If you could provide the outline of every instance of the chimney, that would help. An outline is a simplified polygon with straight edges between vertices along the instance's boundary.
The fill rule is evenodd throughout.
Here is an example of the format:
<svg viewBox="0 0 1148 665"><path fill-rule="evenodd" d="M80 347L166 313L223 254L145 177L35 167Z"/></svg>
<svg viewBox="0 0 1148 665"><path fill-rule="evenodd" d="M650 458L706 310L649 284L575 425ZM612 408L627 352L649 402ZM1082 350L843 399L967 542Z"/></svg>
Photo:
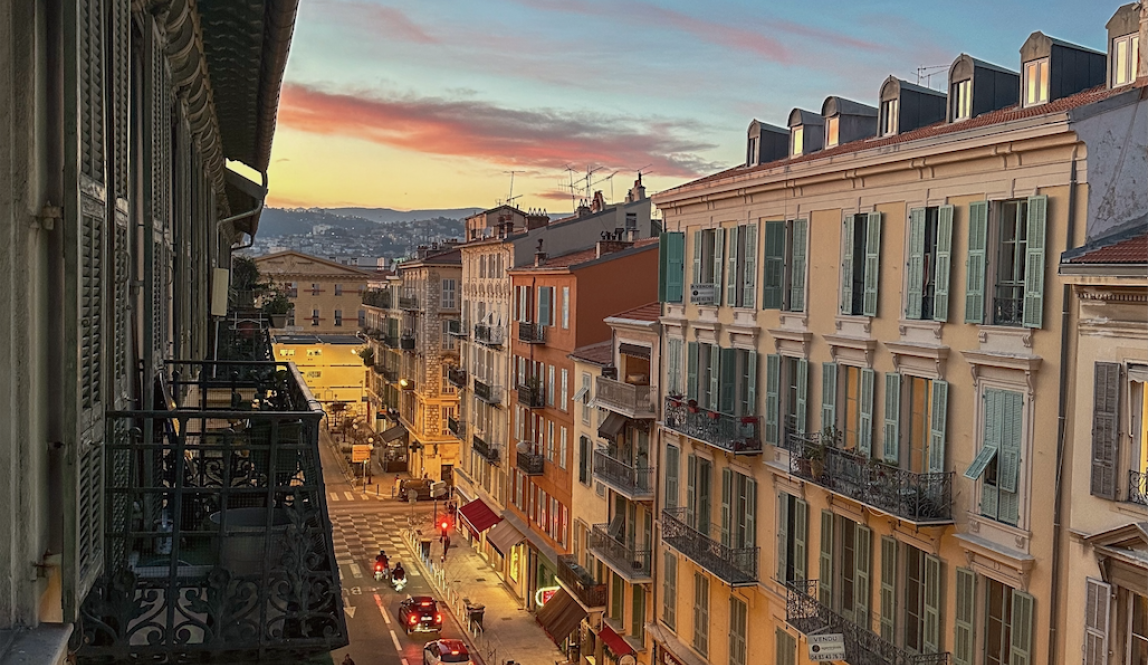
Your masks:
<svg viewBox="0 0 1148 665"><path fill-rule="evenodd" d="M539 238L535 255L535 267L544 267L546 263L547 255L543 250L543 239Z"/></svg>
<svg viewBox="0 0 1148 665"><path fill-rule="evenodd" d="M627 196L627 202L633 202L643 200L646 198L645 188L642 183L641 174L639 170L638 176Z"/></svg>
<svg viewBox="0 0 1148 665"><path fill-rule="evenodd" d="M526 216L526 220L527 230L531 230L545 226L549 223L550 219L544 210L538 209L531 209Z"/></svg>
<svg viewBox="0 0 1148 665"><path fill-rule="evenodd" d="M624 250L632 246L632 242L613 238L610 234L604 232L601 240L596 243L596 258L601 258L602 256Z"/></svg>
<svg viewBox="0 0 1148 665"><path fill-rule="evenodd" d="M591 205L591 212L594 213L601 212L605 207L604 197L600 189L594 192L594 194Z"/></svg>

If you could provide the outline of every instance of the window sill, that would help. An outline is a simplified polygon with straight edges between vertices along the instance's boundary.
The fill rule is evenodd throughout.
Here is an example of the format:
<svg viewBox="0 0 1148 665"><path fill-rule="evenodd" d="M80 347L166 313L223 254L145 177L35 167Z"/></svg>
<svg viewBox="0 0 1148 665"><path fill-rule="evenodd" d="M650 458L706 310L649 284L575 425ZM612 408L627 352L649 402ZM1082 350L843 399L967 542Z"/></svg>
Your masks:
<svg viewBox="0 0 1148 665"><path fill-rule="evenodd" d="M838 314L835 318L835 325L836 331L842 335L861 338L868 338L872 333L872 321L874 317L859 315L844 315Z"/></svg>
<svg viewBox="0 0 1148 665"><path fill-rule="evenodd" d="M968 512L968 532L1003 547L1028 555L1031 541L1032 533L1027 530L1000 522L973 512Z"/></svg>
<svg viewBox="0 0 1148 665"><path fill-rule="evenodd" d="M978 325L978 339L980 343L980 351L988 353L1003 353L1019 355L1032 355L1033 341L1033 329L1020 327L988 325Z"/></svg>

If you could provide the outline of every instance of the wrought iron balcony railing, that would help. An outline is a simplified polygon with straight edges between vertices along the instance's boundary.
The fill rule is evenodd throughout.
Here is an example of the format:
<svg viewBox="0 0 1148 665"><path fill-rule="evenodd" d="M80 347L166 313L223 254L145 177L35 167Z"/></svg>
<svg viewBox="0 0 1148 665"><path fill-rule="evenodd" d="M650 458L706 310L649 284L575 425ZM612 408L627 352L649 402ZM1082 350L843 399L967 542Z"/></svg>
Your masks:
<svg viewBox="0 0 1148 665"><path fill-rule="evenodd" d="M758 455L764 451L760 431L760 416L733 416L691 405L683 399L667 396L665 402L663 421L665 427L735 455Z"/></svg>
<svg viewBox="0 0 1148 665"><path fill-rule="evenodd" d="M542 324L520 322L518 325L518 341L529 344L544 344L546 341L546 326Z"/></svg>
<svg viewBox="0 0 1148 665"><path fill-rule="evenodd" d="M398 298L399 304L399 308L406 311L418 311L419 307L418 298L414 296L401 296Z"/></svg>
<svg viewBox="0 0 1148 665"><path fill-rule="evenodd" d="M629 546L609 535L609 524L597 524L592 527L588 540L588 547L594 555L607 564L620 575L632 582L650 581L652 574L652 549L636 549Z"/></svg>
<svg viewBox="0 0 1148 665"><path fill-rule="evenodd" d="M452 319L447 321L447 333L452 336L459 337L464 337L467 335L468 329L464 323L457 319Z"/></svg>
<svg viewBox="0 0 1148 665"><path fill-rule="evenodd" d="M605 607L607 599L607 587L605 583L598 583L592 574L577 563L577 557L573 555L559 555L558 560L558 578L561 584L578 599L585 608L590 609Z"/></svg>
<svg viewBox="0 0 1148 665"><path fill-rule="evenodd" d="M517 387L518 403L530 408L543 408L545 405L544 395L541 386L537 385L529 385L519 384Z"/></svg>
<svg viewBox="0 0 1148 665"><path fill-rule="evenodd" d="M462 439L465 435L465 423L457 417L453 416L448 416L447 421L449 431L456 437Z"/></svg>
<svg viewBox="0 0 1148 665"><path fill-rule="evenodd" d="M107 411L102 467L95 481L104 496L104 569L81 608L83 632L81 662L183 662L305 659L347 644L348 640L323 478L319 464L319 423L324 413L293 364L270 362L180 362L167 364L168 386L164 399L170 410Z"/></svg>
<svg viewBox="0 0 1148 665"><path fill-rule="evenodd" d="M396 383L398 380L398 371L394 369L384 366L381 371L384 378L388 383Z"/></svg>
<svg viewBox="0 0 1148 665"><path fill-rule="evenodd" d="M384 331L379 331L378 341L388 348L395 349L399 348L399 335Z"/></svg>
<svg viewBox="0 0 1148 665"><path fill-rule="evenodd" d="M472 450L493 464L498 464L500 460L500 448L496 445L489 442L476 433L472 438Z"/></svg>
<svg viewBox="0 0 1148 665"><path fill-rule="evenodd" d="M1148 505L1148 473L1131 470L1129 474L1128 502L1144 505Z"/></svg>
<svg viewBox="0 0 1148 665"><path fill-rule="evenodd" d="M362 292L362 304L373 307L384 309L390 309L392 301L391 293L389 289L367 289Z"/></svg>
<svg viewBox="0 0 1148 665"><path fill-rule="evenodd" d="M993 300L993 321L994 325L1011 326L1019 326L1023 324L1024 289L1023 285L1016 286L1012 285L1001 285L996 287Z"/></svg>
<svg viewBox="0 0 1148 665"><path fill-rule="evenodd" d="M448 367L447 376L448 382L458 388L466 388L467 384L467 374L466 370L456 366Z"/></svg>
<svg viewBox="0 0 1148 665"><path fill-rule="evenodd" d="M662 514L662 531L663 541L713 574L732 586L748 586L758 583L758 557L760 547L733 548L699 531L685 521L686 515L684 507L671 509L665 509Z"/></svg>
<svg viewBox="0 0 1148 665"><path fill-rule="evenodd" d="M406 351L413 351L416 347L416 339L414 333L404 333L401 338L400 341L401 350Z"/></svg>
<svg viewBox="0 0 1148 665"><path fill-rule="evenodd" d="M593 454L593 474L596 479L608 485L631 500L648 500L653 498L654 490L654 469L650 467L635 468L624 462L611 457L605 449L596 449Z"/></svg>
<svg viewBox="0 0 1148 665"><path fill-rule="evenodd" d="M883 638L877 633L858 625L838 614L818 600L818 580L798 580L786 584L786 621L797 630L807 635L815 633L838 633L844 635L845 656L844 661L852 665L948 665L950 658L949 652L926 654L912 654Z"/></svg>
<svg viewBox="0 0 1148 665"><path fill-rule="evenodd" d="M596 385L595 401L597 405L635 419L655 418L656 414L650 386L630 384L603 376L599 376L595 379Z"/></svg>
<svg viewBox="0 0 1148 665"><path fill-rule="evenodd" d="M543 454L519 450L516 455L516 460L518 469L528 476L542 475L544 471L544 465L545 459Z"/></svg>
<svg viewBox="0 0 1148 665"><path fill-rule="evenodd" d="M475 377L473 384L475 397L491 405L497 405L501 403L501 399L497 388L491 384Z"/></svg>
<svg viewBox="0 0 1148 665"><path fill-rule="evenodd" d="M785 445L790 451L790 471L793 475L813 482L825 488L888 514L919 524L943 524L952 522L952 488L954 472L926 473L915 473L823 443L817 435L804 435L789 433Z"/></svg>
<svg viewBox="0 0 1148 665"><path fill-rule="evenodd" d="M475 341L491 347L498 347L502 346L504 342L505 330L502 325L476 324L474 327L474 333Z"/></svg>

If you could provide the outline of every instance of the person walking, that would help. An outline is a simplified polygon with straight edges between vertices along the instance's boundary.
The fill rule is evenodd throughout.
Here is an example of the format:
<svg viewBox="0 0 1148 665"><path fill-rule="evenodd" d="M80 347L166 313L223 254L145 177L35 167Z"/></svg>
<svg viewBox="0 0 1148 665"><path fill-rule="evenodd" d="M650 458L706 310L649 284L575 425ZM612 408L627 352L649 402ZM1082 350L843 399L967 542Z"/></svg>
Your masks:
<svg viewBox="0 0 1148 665"><path fill-rule="evenodd" d="M350 655L351 654L346 654L341 664L342 665L355 665L355 662Z"/></svg>

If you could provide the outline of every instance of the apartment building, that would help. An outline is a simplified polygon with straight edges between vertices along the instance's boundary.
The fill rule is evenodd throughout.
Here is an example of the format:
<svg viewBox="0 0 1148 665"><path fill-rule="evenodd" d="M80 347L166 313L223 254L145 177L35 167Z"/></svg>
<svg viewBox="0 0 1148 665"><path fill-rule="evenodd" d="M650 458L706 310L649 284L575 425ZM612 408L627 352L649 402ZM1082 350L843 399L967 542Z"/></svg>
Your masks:
<svg viewBox="0 0 1148 665"><path fill-rule="evenodd" d="M403 313L399 306L399 294L401 290L401 278L393 273L370 283L362 296L362 306L365 311L365 324L361 332L369 350L366 360L365 381L367 396L368 421L379 435L384 449L378 453L384 472L410 472L410 439L407 428L400 422L399 410L400 400L400 373L403 361L403 350L400 340Z"/></svg>
<svg viewBox="0 0 1148 665"><path fill-rule="evenodd" d="M291 250L254 258L262 277L284 289L294 306L287 316L285 331L314 334L352 334L365 323L365 311L361 304L363 291L374 276L373 272Z"/></svg>
<svg viewBox="0 0 1148 665"><path fill-rule="evenodd" d="M1103 140L1078 134L1081 123L1138 103L1142 83L1128 85L1128 38L1134 31L1111 38L1108 54L1033 33L1021 48L1017 72L961 54L951 65L947 95L890 77L879 88L875 107L829 96L819 113L794 108L786 129L754 121L747 137L747 164L655 195L665 219L660 272L664 360L658 537L667 552L656 573L656 618L649 627L654 662L744 664L766 653L777 663L805 662L812 636L834 636L850 663L1059 663L1076 655L1059 651L1055 618L1057 505L1064 343L1072 322L1054 270L1055 256L1083 243L1090 192L1120 176L1102 167Z"/></svg>

